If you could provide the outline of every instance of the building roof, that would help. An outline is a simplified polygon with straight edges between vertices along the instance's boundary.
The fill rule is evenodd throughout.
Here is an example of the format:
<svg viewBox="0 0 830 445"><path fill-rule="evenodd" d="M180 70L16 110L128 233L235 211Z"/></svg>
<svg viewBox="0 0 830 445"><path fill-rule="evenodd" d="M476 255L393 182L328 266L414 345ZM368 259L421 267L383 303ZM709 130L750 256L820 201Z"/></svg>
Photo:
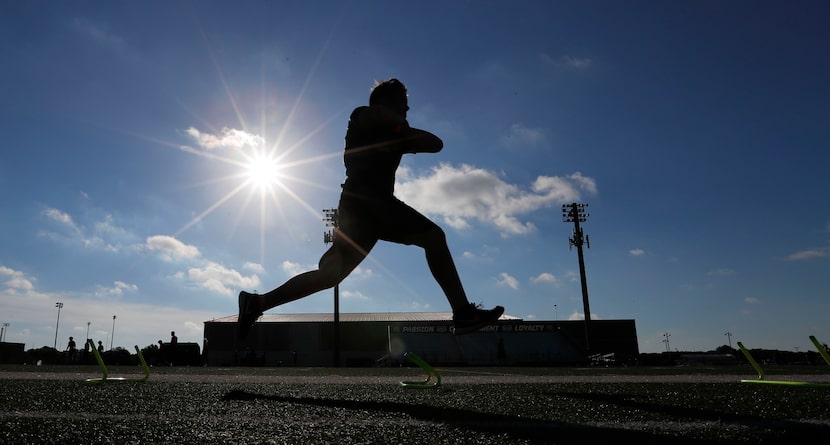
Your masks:
<svg viewBox="0 0 830 445"><path fill-rule="evenodd" d="M384 312L380 313L340 313L340 322L419 322L452 321L452 312ZM257 321L269 323L308 322L334 322L334 313L330 313L265 314ZM209 322L230 323L236 323L238 316L232 315L211 320ZM499 320L521 320L520 318L504 314Z"/></svg>

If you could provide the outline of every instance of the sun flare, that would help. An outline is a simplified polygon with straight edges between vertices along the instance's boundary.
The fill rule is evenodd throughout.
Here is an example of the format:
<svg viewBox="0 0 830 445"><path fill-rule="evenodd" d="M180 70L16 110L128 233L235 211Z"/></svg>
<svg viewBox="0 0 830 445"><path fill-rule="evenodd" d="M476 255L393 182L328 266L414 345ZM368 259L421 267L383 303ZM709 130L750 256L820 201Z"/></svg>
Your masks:
<svg viewBox="0 0 830 445"><path fill-rule="evenodd" d="M276 158L266 153L257 153L249 159L245 168L246 179L248 184L261 190L266 190L279 183L280 167Z"/></svg>

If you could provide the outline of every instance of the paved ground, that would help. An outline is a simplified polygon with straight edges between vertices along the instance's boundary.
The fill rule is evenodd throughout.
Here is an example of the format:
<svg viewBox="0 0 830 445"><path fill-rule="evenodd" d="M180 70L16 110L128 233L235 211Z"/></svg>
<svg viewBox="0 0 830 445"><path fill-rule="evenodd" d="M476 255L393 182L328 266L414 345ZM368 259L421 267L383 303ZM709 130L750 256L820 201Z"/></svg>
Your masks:
<svg viewBox="0 0 830 445"><path fill-rule="evenodd" d="M749 368L720 374L717 370L590 370L505 368L501 369L440 369L441 387L429 389L404 388L399 382L424 380L427 375L416 368L381 369L337 368L155 368L147 381L139 383L117 382L90 385L85 379L100 376L94 367L42 368L0 369L0 444L95 443L268 443L307 444L312 443L491 444L616 442L647 443L824 443L830 438L830 387L782 386L740 382L757 378ZM815 372L801 373L768 373L767 379L830 383L830 375ZM140 376L138 368L111 369L110 376Z"/></svg>

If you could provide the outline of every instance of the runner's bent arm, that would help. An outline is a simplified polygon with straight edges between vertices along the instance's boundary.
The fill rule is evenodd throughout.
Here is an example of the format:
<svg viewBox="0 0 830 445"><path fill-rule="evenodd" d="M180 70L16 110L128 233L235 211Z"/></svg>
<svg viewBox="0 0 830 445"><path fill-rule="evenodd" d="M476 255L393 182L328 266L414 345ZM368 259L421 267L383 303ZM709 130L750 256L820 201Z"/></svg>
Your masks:
<svg viewBox="0 0 830 445"><path fill-rule="evenodd" d="M356 119L359 127L376 131L381 131L389 135L390 139L374 147L383 152L397 151L403 153L436 153L442 150L443 142L439 137L427 131L410 127L406 119L401 115L390 108L382 105L371 105L357 108L350 119Z"/></svg>

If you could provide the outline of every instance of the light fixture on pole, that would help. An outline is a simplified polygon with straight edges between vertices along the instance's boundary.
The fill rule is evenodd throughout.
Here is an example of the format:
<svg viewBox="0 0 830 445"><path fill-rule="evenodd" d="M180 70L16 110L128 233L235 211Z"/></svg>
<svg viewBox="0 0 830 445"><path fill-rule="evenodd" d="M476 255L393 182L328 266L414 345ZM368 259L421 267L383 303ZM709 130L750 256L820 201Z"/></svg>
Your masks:
<svg viewBox="0 0 830 445"><path fill-rule="evenodd" d="M576 246L578 255L583 300L586 343L586 351L590 351L590 331L589 326L591 319L591 314L588 296L586 276L582 244L585 244L589 249L590 245L589 237L584 235L579 222L585 222L590 215L585 211L588 204L571 203L562 206L563 218L564 222L574 222L573 237L569 239L569 248Z"/></svg>
<svg viewBox="0 0 830 445"><path fill-rule="evenodd" d="M114 349L113 348L114 334L114 329L115 325L116 315L113 315L112 335L110 337L110 341L111 345L110 346L110 350Z"/></svg>
<svg viewBox="0 0 830 445"><path fill-rule="evenodd" d="M61 302L57 302L55 305L58 309L56 327L55 337L54 344L54 349L57 349L57 340L59 327L60 311L64 304Z"/></svg>
<svg viewBox="0 0 830 445"><path fill-rule="evenodd" d="M339 283L333 287L334 297L334 359L334 367L340 367L340 323L339 300ZM324 209L324 220L326 228L331 226L332 230L324 232L324 243L327 245L335 241L339 228L339 214L337 208L333 209Z"/></svg>
<svg viewBox="0 0 830 445"><path fill-rule="evenodd" d="M732 346L731 339L732 333L728 331L723 335L727 336L728 340L728 342L730 350L732 350Z"/></svg>
<svg viewBox="0 0 830 445"><path fill-rule="evenodd" d="M670 347L669 337L672 335L668 333L664 333L663 335L664 339L663 341L665 344L666 348L666 352L671 352Z"/></svg>

